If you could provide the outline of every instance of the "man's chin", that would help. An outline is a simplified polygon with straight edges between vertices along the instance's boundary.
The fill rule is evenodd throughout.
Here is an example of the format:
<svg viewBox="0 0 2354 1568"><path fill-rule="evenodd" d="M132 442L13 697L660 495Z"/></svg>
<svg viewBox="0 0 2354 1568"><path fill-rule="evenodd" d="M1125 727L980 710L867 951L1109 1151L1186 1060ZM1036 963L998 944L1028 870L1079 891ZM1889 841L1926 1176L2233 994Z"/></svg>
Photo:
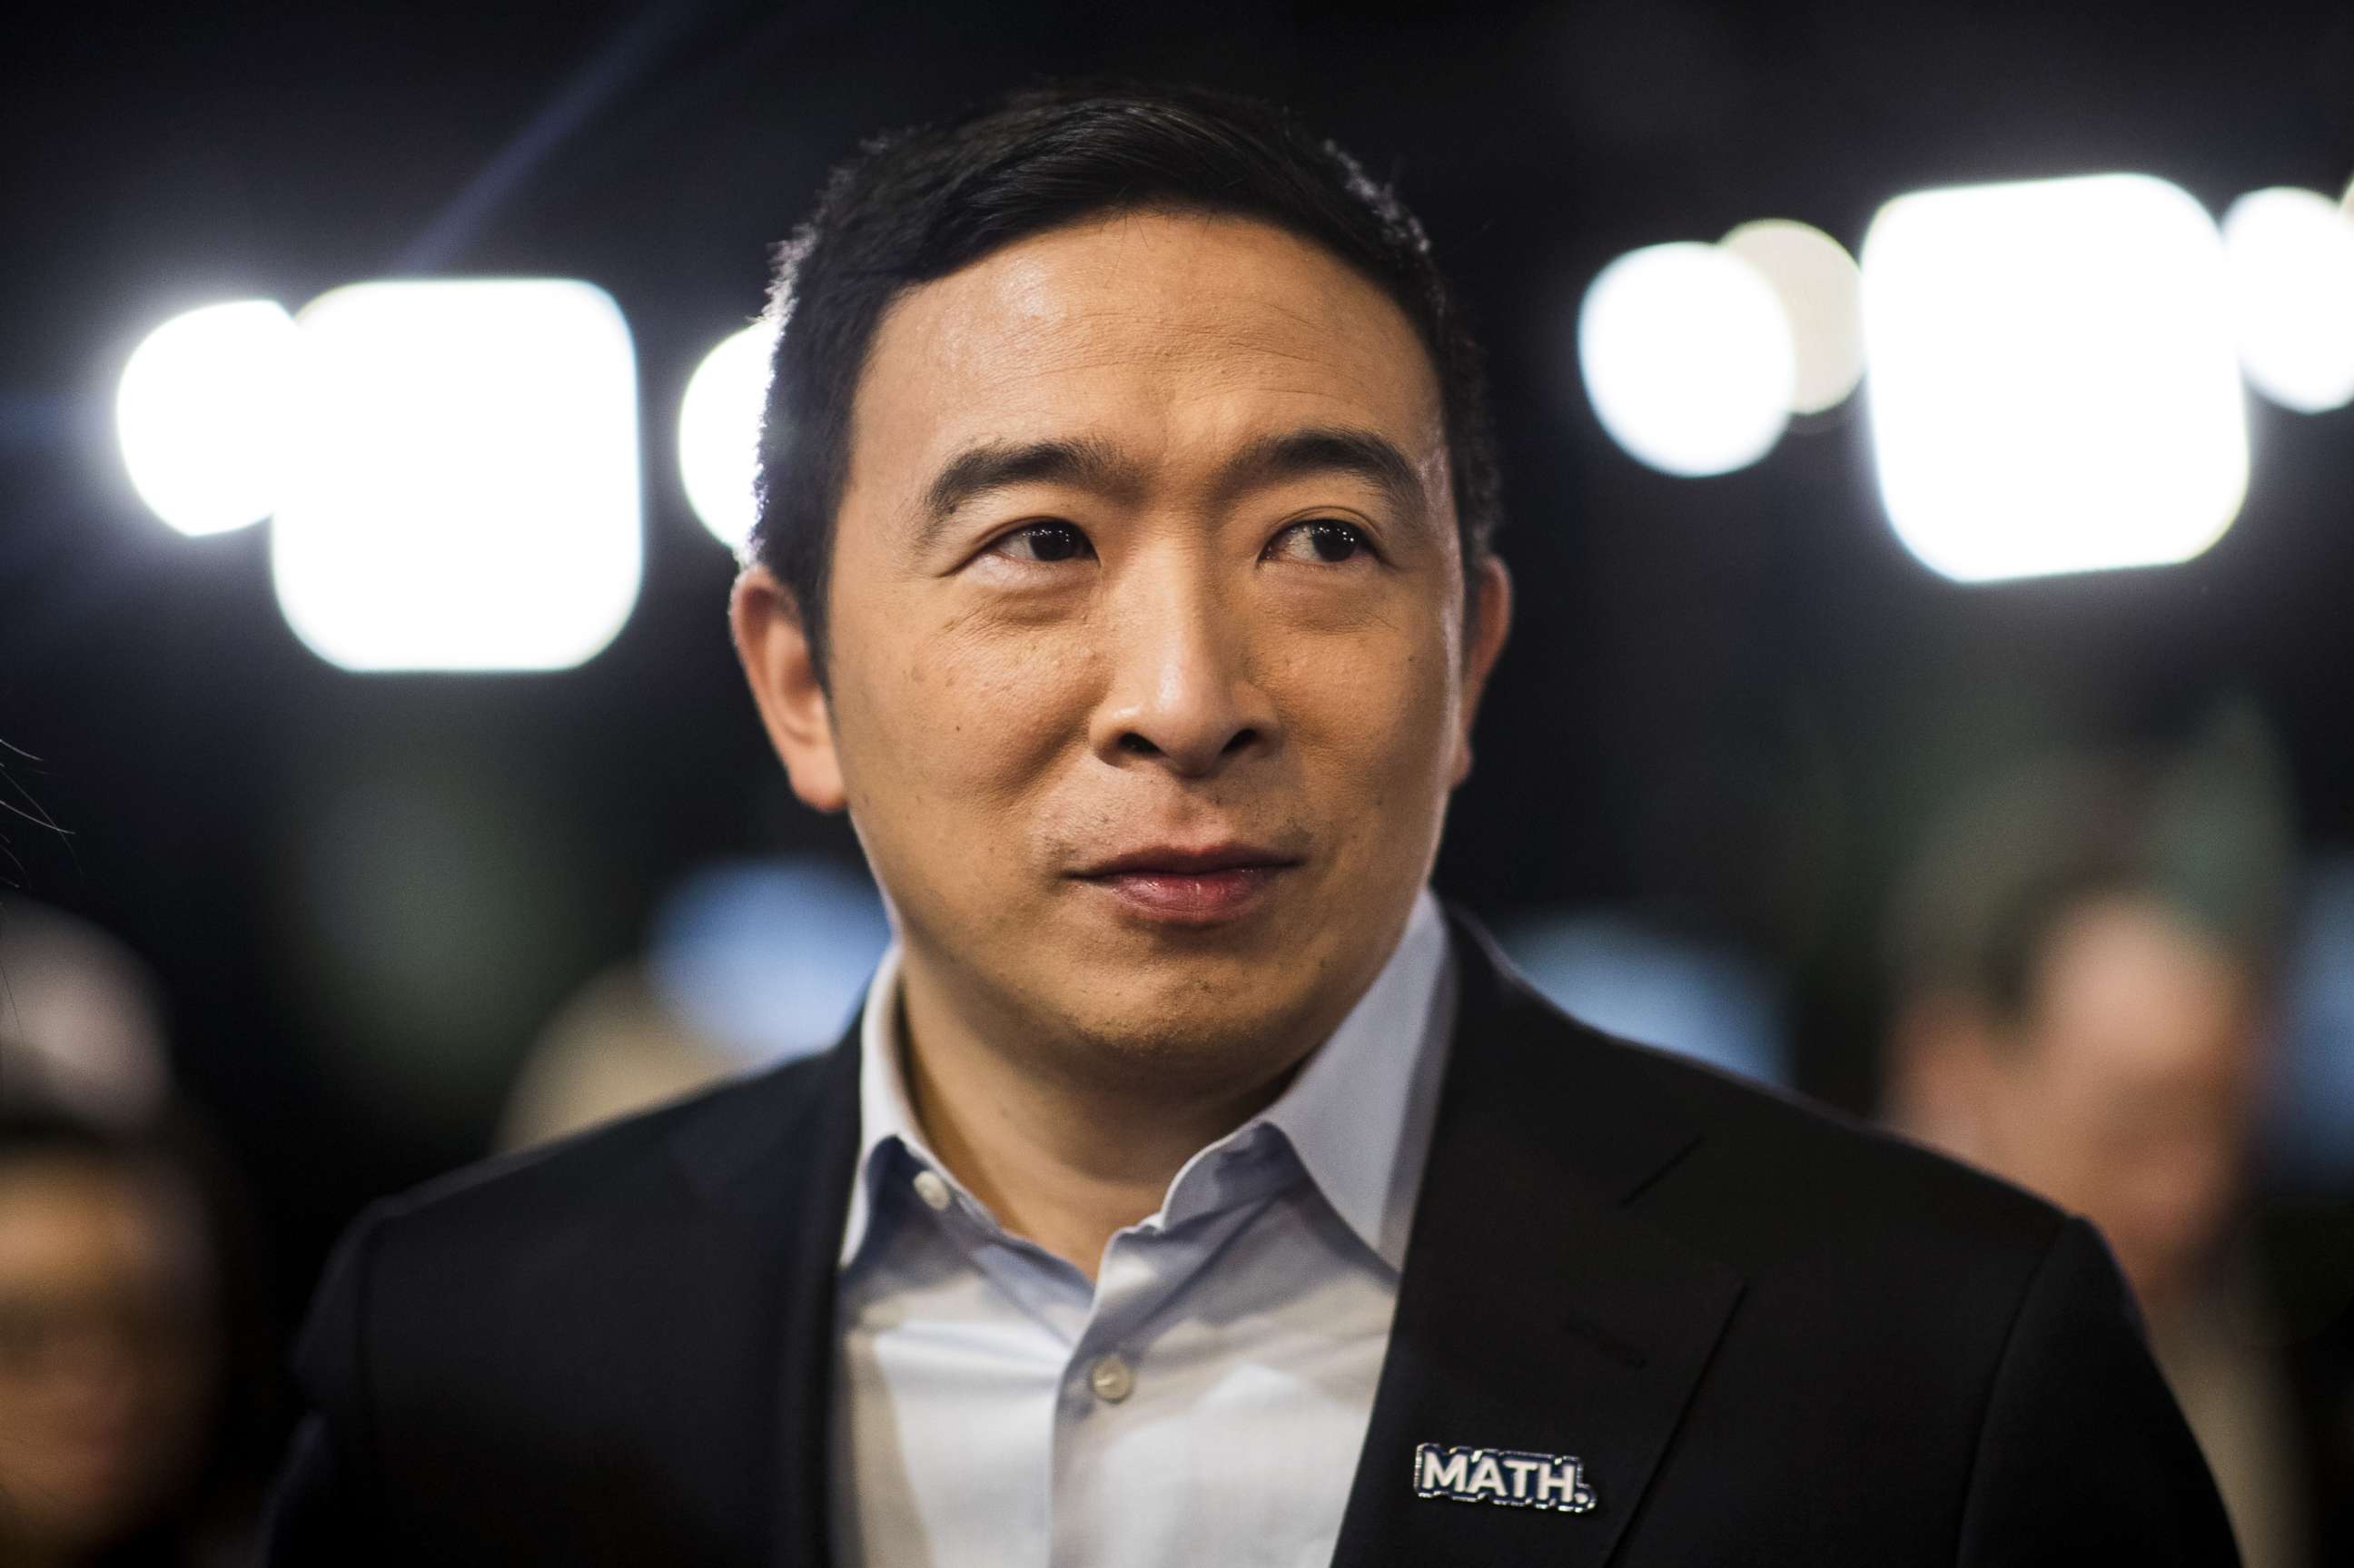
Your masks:
<svg viewBox="0 0 2354 1568"><path fill-rule="evenodd" d="M1067 969L1062 997L1047 1004L1061 1013L1069 1033L1064 1048L1102 1069L1149 1075L1177 1090L1183 1082L1206 1089L1244 1083L1289 1067L1335 1026L1354 997L1332 995L1310 981L1331 969L1298 948L1252 944L1239 953L1215 941L1215 932L1155 940L1156 951L1131 961Z"/></svg>
<svg viewBox="0 0 2354 1568"><path fill-rule="evenodd" d="M1307 1055L1316 1042L1303 1037L1294 1020L1263 1015L1226 1013L1177 1017L1100 1016L1088 1020L1080 1035L1067 1045L1079 1054L1066 1066L1073 1077L1125 1093L1146 1091L1174 1102L1194 1099L1219 1100L1244 1095L1283 1075Z"/></svg>

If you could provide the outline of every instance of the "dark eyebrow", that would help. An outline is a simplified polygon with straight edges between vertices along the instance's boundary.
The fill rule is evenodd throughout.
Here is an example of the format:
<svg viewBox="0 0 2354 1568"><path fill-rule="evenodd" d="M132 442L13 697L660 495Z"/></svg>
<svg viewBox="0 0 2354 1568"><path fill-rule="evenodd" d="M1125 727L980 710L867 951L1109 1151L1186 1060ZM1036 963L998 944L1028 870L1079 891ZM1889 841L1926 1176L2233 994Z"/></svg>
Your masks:
<svg viewBox="0 0 2354 1568"><path fill-rule="evenodd" d="M990 442L970 448L947 462L927 488L921 506L919 544L928 546L958 510L985 493L1024 483L1059 483L1105 493L1133 491L1140 484L1136 469L1107 440L1084 437L1024 442Z"/></svg>
<svg viewBox="0 0 2354 1568"><path fill-rule="evenodd" d="M930 548L958 511L981 494L1024 483L1060 483L1107 494L1135 493L1144 486L1141 472L1110 442L1092 436L1023 442L987 442L967 449L947 462L926 488L919 510L917 548ZM1418 518L1426 509L1426 499L1416 466L1394 443L1379 434L1360 429L1314 427L1257 438L1225 464L1215 488L1227 500L1251 490L1302 477L1335 472L1358 477L1382 490L1403 514Z"/></svg>
<svg viewBox="0 0 2354 1568"><path fill-rule="evenodd" d="M1257 439L1227 463L1218 489L1225 497L1297 478L1337 472L1363 480L1384 493L1400 513L1416 518L1427 510L1427 500L1416 467L1393 441L1370 430L1347 428L1310 428Z"/></svg>

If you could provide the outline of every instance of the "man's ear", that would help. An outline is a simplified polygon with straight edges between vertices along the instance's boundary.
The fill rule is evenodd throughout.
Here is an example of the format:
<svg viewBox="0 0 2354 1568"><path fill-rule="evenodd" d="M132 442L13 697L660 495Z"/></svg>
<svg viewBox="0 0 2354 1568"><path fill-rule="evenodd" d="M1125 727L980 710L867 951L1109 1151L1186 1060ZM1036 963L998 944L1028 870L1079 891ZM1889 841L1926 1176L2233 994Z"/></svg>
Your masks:
<svg viewBox="0 0 2354 1568"><path fill-rule="evenodd" d="M1459 733L1456 737L1456 756L1450 777L1450 788L1466 780L1472 767L1470 734L1485 685L1508 637L1511 615L1512 595L1510 575L1501 559L1491 554L1483 560L1474 597L1476 620L1469 628L1463 658Z"/></svg>
<svg viewBox="0 0 2354 1568"><path fill-rule="evenodd" d="M846 798L827 697L792 595L765 566L753 565L739 574L730 597L729 616L736 649L768 735L785 767L797 797L815 810L831 812L843 809Z"/></svg>

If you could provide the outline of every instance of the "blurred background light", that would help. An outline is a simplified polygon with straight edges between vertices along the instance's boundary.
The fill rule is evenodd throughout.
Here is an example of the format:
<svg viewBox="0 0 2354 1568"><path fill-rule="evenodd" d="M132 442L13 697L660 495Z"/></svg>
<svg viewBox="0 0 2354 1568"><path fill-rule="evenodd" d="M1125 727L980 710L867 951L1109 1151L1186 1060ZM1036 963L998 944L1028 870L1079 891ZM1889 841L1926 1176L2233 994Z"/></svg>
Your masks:
<svg viewBox="0 0 2354 1568"><path fill-rule="evenodd" d="M302 641L327 662L352 670L511 670L570 668L595 655L621 628L636 600L642 565L635 370L630 334L613 300L589 284L559 279L364 283L332 291L300 313L303 396L293 423L289 489L271 532L273 574L281 610Z"/></svg>
<svg viewBox="0 0 2354 1568"><path fill-rule="evenodd" d="M1596 277L1584 297L1578 319L1578 355L1585 387L1602 426L1625 450L1650 467L1679 476L1719 475L1754 463L1773 447L1786 427L1797 378L1790 329L1775 291L1751 264L1717 247L1693 242L1647 247L1617 259Z"/></svg>
<svg viewBox="0 0 2354 1568"><path fill-rule="evenodd" d="M686 878L664 901L654 920L645 965L655 994L671 1012L748 1066L806 1054L832 1045L856 1008L891 935L883 902L870 876L822 855L805 854L728 863L705 868Z"/></svg>
<svg viewBox="0 0 2354 1568"><path fill-rule="evenodd" d="M2354 856L2340 854L2323 859L2309 874L2296 936L2283 963L2282 1048L2271 1108L2277 1123L2271 1159L2293 1179L2317 1190L2354 1181Z"/></svg>
<svg viewBox="0 0 2354 1568"><path fill-rule="evenodd" d="M1862 251L1863 301L1872 438L1883 504L1900 539L1925 566L1952 579L1972 581L2175 562L2199 555L2229 527L2243 501L2249 470L2245 417L2226 302L2221 238L2210 216L2179 187L2146 175L2115 175L1920 192L1893 199L1873 219Z"/></svg>
<svg viewBox="0 0 2354 1568"><path fill-rule="evenodd" d="M742 548L754 524L757 451L776 333L767 323L758 323L727 336L706 355L691 377L683 398L678 428L680 472L691 505L706 530L732 548Z"/></svg>
<svg viewBox="0 0 2354 1568"><path fill-rule="evenodd" d="M209 305L173 317L146 335L126 362L115 398L117 432L128 476L142 501L169 526L187 536L216 534L258 523L276 507L281 479L281 449L297 332L292 317L275 301L251 300Z"/></svg>
<svg viewBox="0 0 2354 1568"><path fill-rule="evenodd" d="M1744 224L1726 236L1721 246L1754 267L1772 287L1787 317L1795 359L1795 385L1788 408L1797 415L1823 413L1845 400L1858 386L1864 366L1861 307L1861 273L1855 260L1837 239L1812 226L1792 220L1768 219Z"/></svg>
<svg viewBox="0 0 2354 1568"><path fill-rule="evenodd" d="M2316 191L2276 186L2243 196L2227 211L2221 228L2240 361L2250 384L2271 401L2296 411L2316 414L2354 402L2354 219L2340 204Z"/></svg>
<svg viewBox="0 0 2354 1568"><path fill-rule="evenodd" d="M643 959L617 962L595 975L556 1011L522 1061L500 1119L499 1148L525 1148L691 1092L731 1075L832 1046L855 1014L890 933L882 898L864 870L826 854L802 853L723 862L693 872L662 900Z"/></svg>
<svg viewBox="0 0 2354 1568"><path fill-rule="evenodd" d="M1534 916L1500 927L1499 942L1543 994L1578 1019L1612 1034L1673 1051L1762 1082L1788 1084L1789 1075L1776 986L1761 965L1713 947L1673 937L1622 912L1596 909Z"/></svg>

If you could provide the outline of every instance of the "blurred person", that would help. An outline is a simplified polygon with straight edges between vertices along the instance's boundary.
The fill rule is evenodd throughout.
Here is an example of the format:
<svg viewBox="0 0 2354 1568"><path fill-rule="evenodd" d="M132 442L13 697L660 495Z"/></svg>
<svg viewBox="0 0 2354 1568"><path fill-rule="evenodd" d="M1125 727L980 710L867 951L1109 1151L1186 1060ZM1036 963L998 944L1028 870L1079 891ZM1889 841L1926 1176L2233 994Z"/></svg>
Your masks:
<svg viewBox="0 0 2354 1568"><path fill-rule="evenodd" d="M239 1172L199 1112L175 1093L160 988L145 964L117 938L88 921L11 892L0 899L0 1564L243 1563L250 1553L260 1490L258 1451L270 1439L280 1393L259 1233Z"/></svg>
<svg viewBox="0 0 2354 1568"><path fill-rule="evenodd" d="M62 1110L102 1126L127 1129L148 1124L161 1113L169 1094L170 1075L157 984L143 962L111 934L79 917L14 893L0 901L0 1107L28 1106Z"/></svg>
<svg viewBox="0 0 2354 1568"><path fill-rule="evenodd" d="M273 1563L1298 1563L2234 1562L2212 1483L2144 1347L2110 1255L2084 1224L1956 1164L1564 1018L1426 888L1448 799L1471 768L1470 725L1512 614L1476 351L1416 220L1341 152L1265 105L1191 89L1053 89L873 144L834 174L780 266L758 523L730 612L751 694L800 799L851 816L895 930L858 1021L832 1052L371 1207L337 1249L296 1360L312 1407L287 1461L270 1535Z"/></svg>
<svg viewBox="0 0 2354 1568"><path fill-rule="evenodd" d="M816 856L779 856L701 866L664 896L654 916L645 955L597 974L558 1009L530 1048L511 1086L494 1146L505 1151L548 1142L631 1111L645 1109L736 1074L813 1054L832 1044L861 997L890 935L880 898L866 875Z"/></svg>
<svg viewBox="0 0 2354 1568"><path fill-rule="evenodd" d="M2089 762L2030 768L1955 811L1903 894L1884 1110L1907 1134L2031 1189L2092 1222L2110 1243L2148 1321L2157 1355L2213 1468L2248 1564L2282 1568L2306 1562L2301 1447L2294 1402L2255 1273L2239 1239L2267 1073L2271 855L2258 843L2234 860L2243 886L2225 896L2189 873L2185 824L2163 809L2166 782L2145 768ZM2231 842L2230 804L2210 804L2200 837Z"/></svg>
<svg viewBox="0 0 2354 1568"><path fill-rule="evenodd" d="M182 1564L233 1561L239 1537L228 1430L244 1400L227 1387L232 1352L230 1294L220 1245L196 1177L164 1142L100 1128L69 1115L21 1107L0 1113L0 1565L69 1568L87 1564Z"/></svg>
<svg viewBox="0 0 2354 1568"><path fill-rule="evenodd" d="M743 1065L678 1017L633 962L601 971L560 1008L524 1059L502 1113L494 1146L508 1151L541 1145L700 1089L742 1068Z"/></svg>

